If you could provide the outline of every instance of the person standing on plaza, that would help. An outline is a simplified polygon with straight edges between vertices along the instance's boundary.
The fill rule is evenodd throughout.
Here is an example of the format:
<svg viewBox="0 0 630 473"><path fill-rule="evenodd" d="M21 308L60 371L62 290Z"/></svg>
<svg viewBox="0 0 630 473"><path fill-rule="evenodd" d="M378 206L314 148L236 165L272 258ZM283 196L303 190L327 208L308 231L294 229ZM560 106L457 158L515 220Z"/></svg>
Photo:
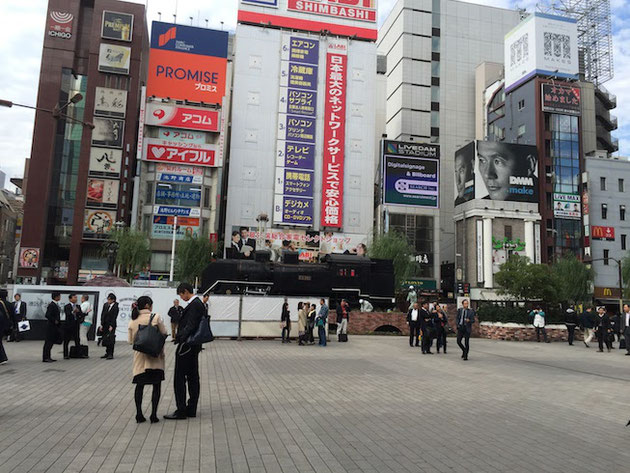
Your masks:
<svg viewBox="0 0 630 473"><path fill-rule="evenodd" d="M59 331L61 322L60 309L58 304L61 298L61 294L58 292L54 292L51 294L52 300L47 307L45 317L47 320L47 326L44 346L43 349L43 362L48 363L57 361L51 358L51 351L52 347L55 343L59 343L60 335Z"/></svg>
<svg viewBox="0 0 630 473"><path fill-rule="evenodd" d="M88 345L88 333L93 323L93 318L94 314L92 305L89 301L89 296L85 293L81 298L80 310L81 314L82 321L80 322L79 333L80 344L86 346Z"/></svg>
<svg viewBox="0 0 630 473"><path fill-rule="evenodd" d="M420 314L419 305L416 300L411 306L407 314L407 322L409 326L410 334L409 339L409 343L410 347L418 347L420 342Z"/></svg>
<svg viewBox="0 0 630 473"><path fill-rule="evenodd" d="M436 345L438 355L442 347L445 355L447 352L447 337L449 329L448 317L446 313L442 307L436 302L434 306L435 314L436 340L437 340Z"/></svg>
<svg viewBox="0 0 630 473"><path fill-rule="evenodd" d="M456 321L457 329L457 343L462 351L462 355L461 357L464 361L468 360L469 350L469 342L472 331L472 326L475 319L475 310L469 307L469 300L465 299L462 303L462 307L458 309ZM462 345L462 339L464 342Z"/></svg>
<svg viewBox="0 0 630 473"><path fill-rule="evenodd" d="M8 360L3 344L3 340L4 336L11 333L13 329L13 305L7 301L8 292L4 289L0 289L0 365L7 364Z"/></svg>
<svg viewBox="0 0 630 473"><path fill-rule="evenodd" d="M540 334L543 333L543 340L545 343L549 343L546 332L545 323L545 313L539 305L535 309L530 312L529 316L533 318L533 325L536 329L537 342L540 342Z"/></svg>
<svg viewBox="0 0 630 473"><path fill-rule="evenodd" d="M281 323L282 333L281 332L282 339L282 343L290 343L290 332L291 326L289 304L285 301L282 307L281 319Z"/></svg>
<svg viewBox="0 0 630 473"><path fill-rule="evenodd" d="M571 347L573 344L575 332L576 327L579 323L577 314L572 305L565 311L565 324L567 328L568 334L568 343Z"/></svg>
<svg viewBox="0 0 630 473"><path fill-rule="evenodd" d="M115 294L111 293L107 296L107 300L103 307L101 314L101 327L100 331L103 337L103 345L106 349L106 354L100 358L109 360L113 359L115 342L115 336L117 324L117 319L119 312L119 308Z"/></svg>
<svg viewBox="0 0 630 473"><path fill-rule="evenodd" d="M25 302L21 300L21 294L17 293L14 295L13 312L13 326L12 341L19 342L22 338L19 329L19 323L27 319L27 306Z"/></svg>
<svg viewBox="0 0 630 473"><path fill-rule="evenodd" d="M174 339L176 335L178 325L182 315L183 309L179 303L179 299L175 299L173 302L173 306L169 309L168 314L171 324L171 335Z"/></svg>
<svg viewBox="0 0 630 473"><path fill-rule="evenodd" d="M316 314L316 304L309 304L307 301L306 306L306 310L308 314L307 317L307 336L309 344L314 344L314 333Z"/></svg>
<svg viewBox="0 0 630 473"><path fill-rule="evenodd" d="M626 356L630 356L630 306L627 304L623 304L623 312L621 315L620 326L620 330L624 338L627 354L626 352Z"/></svg>
<svg viewBox="0 0 630 473"><path fill-rule="evenodd" d="M304 343L304 339L306 331L306 313L304 309L304 303L299 301L297 306L298 312L298 345L303 347Z"/></svg>
<svg viewBox="0 0 630 473"><path fill-rule="evenodd" d="M73 293L69 295L69 302L64 307L65 320L63 325L64 331L63 353L64 359L69 359L69 345L70 341L74 341L74 346L77 347L80 345L79 334L79 326L78 328L80 309L78 303L77 305L78 298L76 294Z"/></svg>
<svg viewBox="0 0 630 473"><path fill-rule="evenodd" d="M337 325L338 323L337 334L340 341L343 339L347 340L347 332L349 320L349 306L348 302L344 299L342 299L336 310L337 312ZM346 337L341 336L346 334Z"/></svg>
<svg viewBox="0 0 630 473"><path fill-rule="evenodd" d="M582 313L580 319L580 325L583 332L583 342L586 347L589 348L589 344L592 340L594 336L594 332L593 330L595 321L595 317L591 306L588 306L585 312Z"/></svg>
<svg viewBox="0 0 630 473"><path fill-rule="evenodd" d="M153 385L152 393L150 423L158 423L157 410L161 394L161 384L164 379L165 361L165 353L163 348L161 354L156 357L134 350L133 363L133 382L135 386L136 422L141 423L146 421L142 411L143 390L146 385ZM133 345L140 326L146 326L151 325L157 327L160 333L166 338L167 334L166 328L161 317L152 313L153 305L152 299L146 295L137 299L137 307L133 310L128 328L128 343Z"/></svg>
<svg viewBox="0 0 630 473"><path fill-rule="evenodd" d="M611 323L610 318L606 312L606 309L603 305L597 308L598 314L595 320L595 329L597 336L598 343L599 347L598 352L603 352L604 343L605 344L609 353L612 347L612 344L610 340L611 330Z"/></svg>
<svg viewBox="0 0 630 473"><path fill-rule="evenodd" d="M621 314L616 313L610 317L611 323L611 342L614 343L615 339L620 342L621 328Z"/></svg>
<svg viewBox="0 0 630 473"><path fill-rule="evenodd" d="M414 303L418 302L418 296L413 286L409 286L409 288L406 300L409 304L409 308L413 307Z"/></svg>
<svg viewBox="0 0 630 473"><path fill-rule="evenodd" d="M176 403L176 411L172 414L163 416L165 419L174 420L185 419L189 417L196 417L200 390L199 367L199 354L201 350L201 345L189 344L188 339L197 332L201 323L208 314L208 310L199 296L195 296L193 287L187 283L181 283L177 288L177 294L184 301L188 303L182 314L174 342L177 346L175 357L174 387Z"/></svg>
<svg viewBox="0 0 630 473"><path fill-rule="evenodd" d="M434 317L429 310L429 304L427 301L423 301L419 313L420 317L421 339L421 348L423 354L433 354L430 349L431 349L432 341L434 333Z"/></svg>
<svg viewBox="0 0 630 473"><path fill-rule="evenodd" d="M320 308L316 320L316 325L318 328L319 345L325 347L327 344L326 331L326 327L328 316L329 310L324 298L320 299Z"/></svg>

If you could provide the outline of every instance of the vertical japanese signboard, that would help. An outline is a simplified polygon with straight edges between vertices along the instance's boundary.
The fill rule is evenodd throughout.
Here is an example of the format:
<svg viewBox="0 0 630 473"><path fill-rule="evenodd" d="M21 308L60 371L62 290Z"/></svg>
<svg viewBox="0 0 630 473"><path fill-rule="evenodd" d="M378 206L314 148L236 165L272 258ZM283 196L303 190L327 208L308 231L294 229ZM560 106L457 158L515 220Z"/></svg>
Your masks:
<svg viewBox="0 0 630 473"><path fill-rule="evenodd" d="M326 64L326 81L323 153L323 165L321 227L341 228L343 221L343 190L345 146L346 89L347 81L347 41L331 41L328 45Z"/></svg>
<svg viewBox="0 0 630 473"><path fill-rule="evenodd" d="M316 130L319 48L319 40L293 36L285 36L282 42L278 122L277 135L277 151L274 206L274 224L284 224L312 226L314 222L313 205L314 165Z"/></svg>

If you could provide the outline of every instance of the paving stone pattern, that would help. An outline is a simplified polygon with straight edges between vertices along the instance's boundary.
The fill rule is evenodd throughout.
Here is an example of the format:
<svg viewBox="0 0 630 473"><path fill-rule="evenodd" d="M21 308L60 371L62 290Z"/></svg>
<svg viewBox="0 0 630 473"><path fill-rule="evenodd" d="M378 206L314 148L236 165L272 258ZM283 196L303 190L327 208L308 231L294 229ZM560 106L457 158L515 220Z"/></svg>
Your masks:
<svg viewBox="0 0 630 473"><path fill-rule="evenodd" d="M6 343L10 363L0 367L0 473L8 472L319 472L627 472L630 464L630 427L624 427L630 416L630 360L619 349L612 353L596 353L594 347L473 340L470 361L462 361L453 341L448 355L421 355L418 348L409 348L407 337L351 337L347 344L330 343L328 347L283 345L278 341L215 341L201 355L202 395L197 419L136 425L131 378L131 347L118 343L114 361L101 360L102 349L91 346L91 359L62 361L59 345L53 351L57 364L41 364L41 342ZM160 415L175 410L172 386L174 349L169 343ZM145 394L146 416L150 399L150 387Z"/></svg>

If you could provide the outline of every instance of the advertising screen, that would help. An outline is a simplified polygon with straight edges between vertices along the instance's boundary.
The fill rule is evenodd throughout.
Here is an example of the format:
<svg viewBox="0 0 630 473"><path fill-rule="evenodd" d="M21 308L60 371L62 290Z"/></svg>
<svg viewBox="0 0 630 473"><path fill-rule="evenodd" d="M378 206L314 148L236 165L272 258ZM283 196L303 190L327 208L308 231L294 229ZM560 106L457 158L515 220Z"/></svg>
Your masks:
<svg viewBox="0 0 630 473"><path fill-rule="evenodd" d="M19 261L19 268L29 268L34 269L38 268L39 264L40 256L40 252L39 248L20 248Z"/></svg>
<svg viewBox="0 0 630 473"><path fill-rule="evenodd" d="M123 147L124 131L124 120L98 117L94 117L93 120L94 128L92 131L92 145L103 147L117 148L121 149Z"/></svg>
<svg viewBox="0 0 630 473"><path fill-rule="evenodd" d="M149 69L147 83L147 96L153 96L213 104L220 104L225 93L227 60L228 32L159 22L152 22L151 47L149 58Z"/></svg>
<svg viewBox="0 0 630 473"><path fill-rule="evenodd" d="M133 24L133 20L134 16L131 14L108 11L103 11L102 30L101 36L106 39L130 42L132 40Z"/></svg>
<svg viewBox="0 0 630 473"><path fill-rule="evenodd" d="M103 72L129 75L131 49L130 47L101 43L100 48L98 66L98 70Z"/></svg>
<svg viewBox="0 0 630 473"><path fill-rule="evenodd" d="M89 178L87 186L87 201L86 206L92 208L117 209L120 180L102 179Z"/></svg>
<svg viewBox="0 0 630 473"><path fill-rule="evenodd" d="M116 211L108 210L98 210L86 209L84 213L84 221L83 234L84 238L102 239L107 238L109 233L113 230L116 219Z"/></svg>
<svg viewBox="0 0 630 473"><path fill-rule="evenodd" d="M454 180L455 184L455 193L456 193L454 205L457 206L474 198L475 184L475 143L472 142L455 152L455 159L454 164L455 176Z"/></svg>
<svg viewBox="0 0 630 473"><path fill-rule="evenodd" d="M542 111L579 116L581 113L581 106L580 101L581 91L579 87L568 86L544 83L542 86Z"/></svg>
<svg viewBox="0 0 630 473"><path fill-rule="evenodd" d="M581 220L581 200L580 195L575 194L557 193L553 193L553 201L554 217L565 219L572 219Z"/></svg>
<svg viewBox="0 0 630 473"><path fill-rule="evenodd" d="M475 176L475 198L501 201L538 202L538 163L537 150L535 146L499 142L477 141L477 150Z"/></svg>
<svg viewBox="0 0 630 473"><path fill-rule="evenodd" d="M174 217L158 216L153 216L153 221L151 233L151 238L162 239L172 239L173 233ZM176 236L176 240L182 240L188 235L192 237L199 237L199 218L178 217L177 221Z"/></svg>

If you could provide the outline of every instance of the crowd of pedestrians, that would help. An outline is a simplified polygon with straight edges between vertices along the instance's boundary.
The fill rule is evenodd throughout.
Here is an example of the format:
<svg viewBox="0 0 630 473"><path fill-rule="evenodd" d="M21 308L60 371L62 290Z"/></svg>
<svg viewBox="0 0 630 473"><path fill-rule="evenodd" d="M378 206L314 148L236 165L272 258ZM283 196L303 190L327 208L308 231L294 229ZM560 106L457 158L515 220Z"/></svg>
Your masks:
<svg viewBox="0 0 630 473"><path fill-rule="evenodd" d="M314 331L317 329L318 345L323 347L327 346L327 329L329 322L330 309L323 297L319 302L319 308L316 304L307 302L297 302L297 310L298 346L315 345ZM343 342L347 341L347 333L350 314L350 306L346 299L342 299L336 308L336 320L338 341ZM290 335L292 326L291 317L291 311L288 301L285 300L282 306L280 321L282 343L291 343Z"/></svg>
<svg viewBox="0 0 630 473"><path fill-rule="evenodd" d="M610 352L614 347L615 342L619 342L619 349L626 349L626 355L630 357L630 343L626 342L630 340L630 306L624 303L622 313L614 315L609 315L605 306L600 306L595 309L591 306L587 306L585 310L578 316L574 307L570 307L566 310L565 317L565 324L567 328L569 345L573 345L575 338L575 333L578 329L582 331L584 344L588 349L594 338L596 338L598 346L598 352Z"/></svg>

